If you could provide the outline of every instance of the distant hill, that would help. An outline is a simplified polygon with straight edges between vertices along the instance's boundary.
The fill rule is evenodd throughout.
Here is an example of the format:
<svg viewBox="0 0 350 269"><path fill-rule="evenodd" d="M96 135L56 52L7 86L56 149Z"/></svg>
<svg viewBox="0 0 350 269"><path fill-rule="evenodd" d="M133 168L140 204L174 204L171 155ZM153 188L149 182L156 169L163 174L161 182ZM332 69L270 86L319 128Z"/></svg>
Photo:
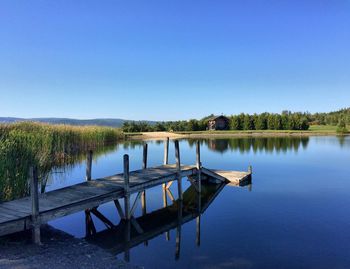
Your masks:
<svg viewBox="0 0 350 269"><path fill-rule="evenodd" d="M0 123L11 123L27 121L32 121L53 124L60 124L75 125L79 126L90 125L104 126L113 127L122 127L123 123L127 121L130 122L133 120L117 119L90 119L82 120L78 119L62 118L31 118L27 119L23 118L7 117L0 117ZM144 121L150 124L154 124L157 122L151 121Z"/></svg>

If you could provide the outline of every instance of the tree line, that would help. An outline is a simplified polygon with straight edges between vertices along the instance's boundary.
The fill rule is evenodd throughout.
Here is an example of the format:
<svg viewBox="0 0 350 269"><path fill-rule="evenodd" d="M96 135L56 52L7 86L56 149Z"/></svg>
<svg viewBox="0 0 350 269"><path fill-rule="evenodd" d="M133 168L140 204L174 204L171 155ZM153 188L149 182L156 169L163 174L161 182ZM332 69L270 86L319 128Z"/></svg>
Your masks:
<svg viewBox="0 0 350 269"><path fill-rule="evenodd" d="M242 113L238 115L233 115L229 117L229 129L232 130L307 130L309 127L308 119L305 115L305 113L298 113L284 112L280 114L264 113L251 115ZM177 132L186 131L202 131L207 130L209 119L214 115L210 115L199 120L193 119L186 121L180 121L158 122L155 124L151 124L143 121L137 122L136 121L124 122L122 129L125 132L138 132L161 131L173 131Z"/></svg>
<svg viewBox="0 0 350 269"><path fill-rule="evenodd" d="M334 126L340 124L338 123L343 122L347 125L350 125L350 108L345 108L340 110L332 112L326 113L317 113L310 115L310 124L327 125L332 125Z"/></svg>
<svg viewBox="0 0 350 269"><path fill-rule="evenodd" d="M281 113L272 113L250 114L240 113L242 114L228 116L230 130L308 130L310 125L333 125L346 130L346 125L350 125L350 108L346 108L338 111L327 113L316 113L312 114L308 112L297 112L293 113L289 111L284 111ZM124 123L122 127L124 132L137 132L160 131L172 131L176 132L191 131L203 131L208 129L208 120L214 115L210 115L199 120L195 119L191 119L187 121L178 121L158 122L154 124L146 122L129 121Z"/></svg>

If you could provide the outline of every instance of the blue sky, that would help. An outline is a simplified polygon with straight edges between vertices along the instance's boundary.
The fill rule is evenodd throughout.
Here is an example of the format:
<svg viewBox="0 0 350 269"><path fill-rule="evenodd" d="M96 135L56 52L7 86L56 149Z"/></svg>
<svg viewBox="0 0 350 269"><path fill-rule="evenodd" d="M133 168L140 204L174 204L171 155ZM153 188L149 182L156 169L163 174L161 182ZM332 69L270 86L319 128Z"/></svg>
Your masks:
<svg viewBox="0 0 350 269"><path fill-rule="evenodd" d="M38 117L103 118L115 118L161 120L200 118L211 113L218 114L234 114L242 112L279 112L285 109L296 111L329 111L350 106L350 1L279 1L205 1L167 1L163 0L123 1L59 1L38 1L0 0L0 116Z"/></svg>

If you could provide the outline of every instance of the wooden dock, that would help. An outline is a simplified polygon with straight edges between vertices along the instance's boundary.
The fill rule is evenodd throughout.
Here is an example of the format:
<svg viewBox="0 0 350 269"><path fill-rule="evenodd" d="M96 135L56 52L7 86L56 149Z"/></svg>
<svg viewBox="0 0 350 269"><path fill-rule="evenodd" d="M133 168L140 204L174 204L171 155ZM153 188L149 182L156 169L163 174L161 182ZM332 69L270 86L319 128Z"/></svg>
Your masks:
<svg viewBox="0 0 350 269"><path fill-rule="evenodd" d="M41 194L38 193L38 173L35 167L31 170L31 196L20 199L2 203L0 205L0 236L28 229L33 229L33 242L40 243L40 225L46 223L50 220L71 214L83 210L95 209L100 205L107 202L114 201L116 207L121 218L129 221L132 217L138 201L144 194L145 190L162 184L164 189L168 189L175 180L177 183L178 197L179 201L183 199L182 185L182 178L188 177L191 183L200 194L201 190L201 180L211 180L222 183L227 183L233 180L236 184L251 177L251 171L246 172L222 171L209 169L202 167L200 160L200 145L197 141L196 154L196 165L181 165L180 158L179 142L175 140L175 150L176 164L168 165L168 159L169 139L165 140L164 155L164 163L160 166L147 168L148 145L144 143L143 152L143 165L142 169L130 172L129 169L129 156L124 154L124 168L123 173L110 176L98 179L91 180L92 158L92 151L89 152L87 158L86 181L82 183ZM131 204L130 195L137 192L136 200ZM118 199L124 199L124 209L123 211Z"/></svg>

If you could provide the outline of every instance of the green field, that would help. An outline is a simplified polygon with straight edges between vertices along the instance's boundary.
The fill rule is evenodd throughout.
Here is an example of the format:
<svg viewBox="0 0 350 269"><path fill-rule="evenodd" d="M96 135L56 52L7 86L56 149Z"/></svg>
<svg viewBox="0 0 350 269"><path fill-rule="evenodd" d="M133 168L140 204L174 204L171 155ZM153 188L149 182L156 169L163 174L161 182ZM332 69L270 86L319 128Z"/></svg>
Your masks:
<svg viewBox="0 0 350 269"><path fill-rule="evenodd" d="M308 130L236 130L214 131L189 131L177 132L175 133L187 135L193 134L200 135L200 134L207 135L213 134L214 135L223 135L228 134L226 135L235 134L240 134L244 135L251 134L296 134L337 134L336 132L337 126L327 125L311 125ZM350 126L348 126L348 129L350 129Z"/></svg>

